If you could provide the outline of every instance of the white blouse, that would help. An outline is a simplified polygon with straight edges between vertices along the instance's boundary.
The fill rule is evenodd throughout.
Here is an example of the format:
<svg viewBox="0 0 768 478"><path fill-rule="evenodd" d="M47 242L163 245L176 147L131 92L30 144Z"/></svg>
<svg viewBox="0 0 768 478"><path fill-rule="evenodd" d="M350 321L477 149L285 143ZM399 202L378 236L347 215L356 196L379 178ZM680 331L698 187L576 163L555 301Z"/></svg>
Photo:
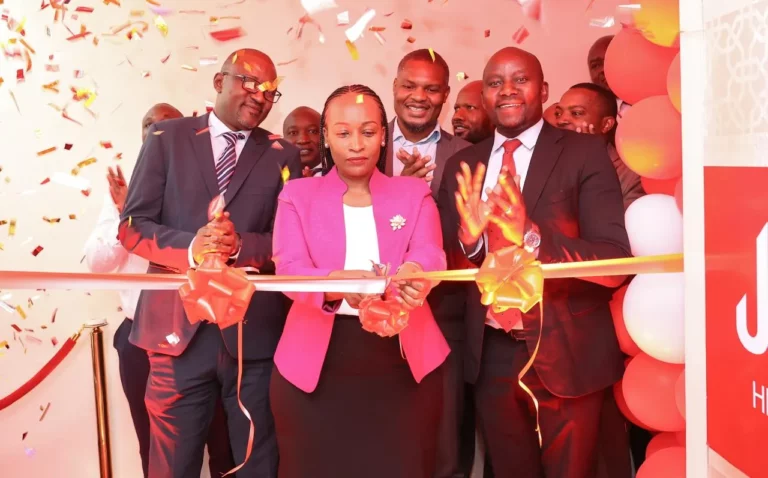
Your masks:
<svg viewBox="0 0 768 478"><path fill-rule="evenodd" d="M372 270L373 263L379 264L380 260L377 233L372 206L362 207L353 207L345 205L343 207L345 224L346 250L344 270ZM359 316L359 311L350 307L344 299L336 314Z"/></svg>

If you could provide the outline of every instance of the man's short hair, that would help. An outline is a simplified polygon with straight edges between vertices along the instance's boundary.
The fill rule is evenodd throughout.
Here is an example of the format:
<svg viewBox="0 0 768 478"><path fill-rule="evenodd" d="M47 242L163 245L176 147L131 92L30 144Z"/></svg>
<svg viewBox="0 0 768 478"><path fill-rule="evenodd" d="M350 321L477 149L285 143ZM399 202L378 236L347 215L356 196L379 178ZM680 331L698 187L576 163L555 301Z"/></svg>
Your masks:
<svg viewBox="0 0 768 478"><path fill-rule="evenodd" d="M446 85L449 84L450 76L449 66L441 55L433 50L434 60L433 60L432 55L428 49L419 49L408 53L399 62L397 71L402 70L409 61L416 61L433 62L444 70L444 78Z"/></svg>
<svg viewBox="0 0 768 478"><path fill-rule="evenodd" d="M591 83L580 83L572 86L570 89L583 89L591 91L597 94L598 100L604 116L609 116L616 117L618 113L617 97L610 91L598 85Z"/></svg>

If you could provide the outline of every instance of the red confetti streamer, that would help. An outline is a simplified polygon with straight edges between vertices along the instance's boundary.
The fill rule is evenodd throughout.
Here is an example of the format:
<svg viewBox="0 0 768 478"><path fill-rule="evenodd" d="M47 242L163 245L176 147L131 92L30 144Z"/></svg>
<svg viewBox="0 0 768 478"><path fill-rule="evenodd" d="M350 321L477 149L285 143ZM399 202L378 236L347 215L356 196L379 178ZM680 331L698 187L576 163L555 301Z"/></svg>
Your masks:
<svg viewBox="0 0 768 478"><path fill-rule="evenodd" d="M90 7L78 6L75 11L78 12L87 13L91 13L95 10L91 7Z"/></svg>
<svg viewBox="0 0 768 478"><path fill-rule="evenodd" d="M89 197L91 193L91 188L89 188L85 190L81 190L81 192L84 196Z"/></svg>
<svg viewBox="0 0 768 478"><path fill-rule="evenodd" d="M241 37L245 35L245 31L239 27L233 28L211 32L210 33L211 37L218 41L223 42L230 41Z"/></svg>
<svg viewBox="0 0 768 478"><path fill-rule="evenodd" d="M51 338L51 342L54 348L55 347L58 345L58 340L54 337Z"/></svg>
<svg viewBox="0 0 768 478"><path fill-rule="evenodd" d="M65 150L69 151L74 146L72 145L74 144L66 143L64 147Z"/></svg>
<svg viewBox="0 0 768 478"><path fill-rule="evenodd" d="M167 56L161 59L161 63L165 64L169 58L170 58L171 54L168 54Z"/></svg>
<svg viewBox="0 0 768 478"><path fill-rule="evenodd" d="M529 33L526 27L525 26L521 26L513 35L513 39L517 44L521 44L529 35Z"/></svg>
<svg viewBox="0 0 768 478"><path fill-rule="evenodd" d="M401 29L410 30L411 30L413 26L412 22L406 19L401 22Z"/></svg>
<svg viewBox="0 0 768 478"><path fill-rule="evenodd" d="M50 182L50 178L46 178L39 184L41 185L48 184L46 183Z"/></svg>
<svg viewBox="0 0 768 478"><path fill-rule="evenodd" d="M106 149L110 149L113 147L111 142L109 141L100 141L100 146Z"/></svg>
<svg viewBox="0 0 768 478"><path fill-rule="evenodd" d="M39 245L32 251L32 255L36 257L39 253L43 251L44 248L41 246Z"/></svg>
<svg viewBox="0 0 768 478"><path fill-rule="evenodd" d="M57 307L56 309L54 309L51 319L51 323L55 323L57 313L58 309Z"/></svg>
<svg viewBox="0 0 768 478"><path fill-rule="evenodd" d="M490 35L491 31L489 29L484 31L484 37L486 38L490 37Z"/></svg>
<svg viewBox="0 0 768 478"><path fill-rule="evenodd" d="M11 324L11 327L17 332L21 333L22 331L22 330L19 326L15 324Z"/></svg>

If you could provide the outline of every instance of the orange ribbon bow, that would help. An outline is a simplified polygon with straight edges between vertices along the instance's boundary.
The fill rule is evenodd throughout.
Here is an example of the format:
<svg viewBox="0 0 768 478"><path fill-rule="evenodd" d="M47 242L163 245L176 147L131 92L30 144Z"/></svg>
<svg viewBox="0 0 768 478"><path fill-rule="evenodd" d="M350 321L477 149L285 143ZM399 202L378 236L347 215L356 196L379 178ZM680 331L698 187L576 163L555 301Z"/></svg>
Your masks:
<svg viewBox="0 0 768 478"><path fill-rule="evenodd" d="M488 254L476 277L476 282L482 294L481 301L483 305L492 306L493 312L500 313L512 308L518 309L525 313L542 300L544 278L540 264L530 252L516 246L512 246Z"/></svg>
<svg viewBox="0 0 768 478"><path fill-rule="evenodd" d="M398 292L395 287L389 284L387 290L383 296L369 296L363 299L359 305L359 316L363 329L371 333L375 333L381 337L392 337L398 334L408 326L409 314L404 308L394 297ZM377 264L373 264L373 268L378 276L387 276L390 267Z"/></svg>

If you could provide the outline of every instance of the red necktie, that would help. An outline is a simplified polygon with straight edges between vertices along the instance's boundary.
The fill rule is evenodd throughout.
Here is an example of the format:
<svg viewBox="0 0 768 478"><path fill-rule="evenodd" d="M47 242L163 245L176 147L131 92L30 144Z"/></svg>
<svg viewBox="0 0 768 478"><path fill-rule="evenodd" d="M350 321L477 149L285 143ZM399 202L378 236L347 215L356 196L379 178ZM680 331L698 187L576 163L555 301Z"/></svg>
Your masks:
<svg viewBox="0 0 768 478"><path fill-rule="evenodd" d="M502 248L512 245L503 235L501 230L493 223L489 223L487 227L488 247L488 252L494 252ZM514 151L522 144L518 139L510 139L503 144L504 150L502 162L502 167L506 167L509 172L509 176L513 178L516 174L516 168L513 156ZM507 333L517 324L521 321L521 312L517 309L509 309L502 313L490 313L493 317L502 327Z"/></svg>

